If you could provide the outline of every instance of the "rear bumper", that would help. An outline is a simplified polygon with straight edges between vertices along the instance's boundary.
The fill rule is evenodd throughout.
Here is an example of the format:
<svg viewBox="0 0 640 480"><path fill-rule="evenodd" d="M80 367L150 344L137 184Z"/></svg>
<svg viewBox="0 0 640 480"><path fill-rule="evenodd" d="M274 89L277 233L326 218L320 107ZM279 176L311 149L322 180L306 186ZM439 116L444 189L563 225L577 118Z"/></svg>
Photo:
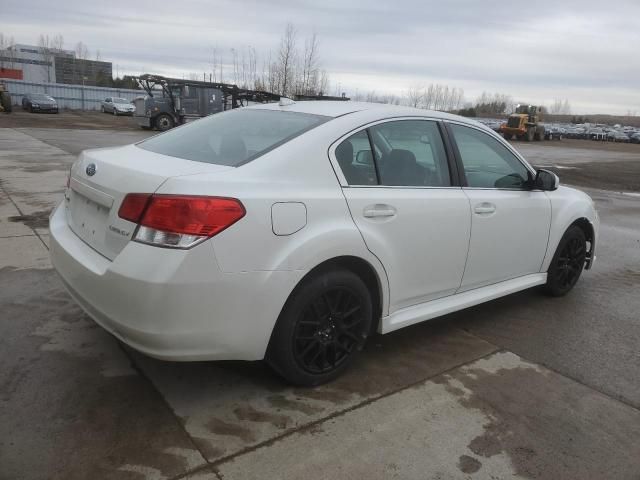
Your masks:
<svg viewBox="0 0 640 480"><path fill-rule="evenodd" d="M181 361L204 360L256 360L264 358L271 332L286 298L304 272L251 272L232 274L222 273L217 266L211 242L205 242L190 250L170 250L129 242L112 263L84 243L68 226L62 205L54 211L50 220L50 252L52 263L72 297L99 325L136 350L159 359Z"/></svg>

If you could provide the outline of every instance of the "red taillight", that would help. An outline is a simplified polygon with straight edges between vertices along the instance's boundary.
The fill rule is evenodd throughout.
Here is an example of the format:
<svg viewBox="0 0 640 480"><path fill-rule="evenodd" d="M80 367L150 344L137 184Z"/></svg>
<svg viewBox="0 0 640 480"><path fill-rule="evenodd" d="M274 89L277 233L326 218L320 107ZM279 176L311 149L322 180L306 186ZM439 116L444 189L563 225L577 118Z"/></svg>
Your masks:
<svg viewBox="0 0 640 480"><path fill-rule="evenodd" d="M215 235L241 219L245 214L245 209L238 199L214 197L169 195L153 195L148 206L143 215L140 225L167 232L210 237Z"/></svg>
<svg viewBox="0 0 640 480"><path fill-rule="evenodd" d="M203 237L211 237L232 225L243 217L246 212L240 200L230 198L199 196L172 195L128 194L123 201L118 213L119 217L158 231Z"/></svg>
<svg viewBox="0 0 640 480"><path fill-rule="evenodd" d="M126 195L119 209L118 214L119 217L132 222L137 223L139 222L151 195L149 194L131 193Z"/></svg>

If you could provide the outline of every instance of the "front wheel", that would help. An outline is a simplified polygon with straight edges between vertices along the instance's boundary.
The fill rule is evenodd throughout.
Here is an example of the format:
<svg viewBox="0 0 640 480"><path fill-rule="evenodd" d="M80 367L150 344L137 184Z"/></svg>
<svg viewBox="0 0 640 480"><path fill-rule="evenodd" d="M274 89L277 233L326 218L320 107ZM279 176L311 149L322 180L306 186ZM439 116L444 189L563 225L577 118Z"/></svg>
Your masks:
<svg viewBox="0 0 640 480"><path fill-rule="evenodd" d="M529 128L526 133L525 136L525 140L529 142L534 141L535 131L533 128Z"/></svg>
<svg viewBox="0 0 640 480"><path fill-rule="evenodd" d="M300 386L313 386L325 383L337 377L345 371L362 348L371 329L372 319L372 304L371 295L365 283L355 274L346 270L333 270L323 272L303 281L296 289L288 300L278 320L273 332L266 358L274 370L291 383Z"/></svg>
<svg viewBox="0 0 640 480"><path fill-rule="evenodd" d="M574 287L580 276L584 267L586 258L586 238L583 230L579 227L574 225L567 230L560 241L547 273L546 291L553 296L562 296L566 294Z"/></svg>

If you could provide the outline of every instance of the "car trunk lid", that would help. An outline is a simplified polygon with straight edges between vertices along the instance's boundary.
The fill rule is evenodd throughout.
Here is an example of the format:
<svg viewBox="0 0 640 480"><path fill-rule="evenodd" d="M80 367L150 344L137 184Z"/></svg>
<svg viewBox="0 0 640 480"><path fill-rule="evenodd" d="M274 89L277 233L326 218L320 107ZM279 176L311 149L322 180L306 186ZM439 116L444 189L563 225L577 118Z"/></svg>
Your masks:
<svg viewBox="0 0 640 480"><path fill-rule="evenodd" d="M65 192L67 221L70 227L85 243L108 259L113 260L133 236L136 224L118 217L118 211L124 197L129 193L154 193L168 178L203 173L221 173L235 168L185 160L147 151L130 144L130 146L85 151L81 153L70 174L69 188Z"/></svg>

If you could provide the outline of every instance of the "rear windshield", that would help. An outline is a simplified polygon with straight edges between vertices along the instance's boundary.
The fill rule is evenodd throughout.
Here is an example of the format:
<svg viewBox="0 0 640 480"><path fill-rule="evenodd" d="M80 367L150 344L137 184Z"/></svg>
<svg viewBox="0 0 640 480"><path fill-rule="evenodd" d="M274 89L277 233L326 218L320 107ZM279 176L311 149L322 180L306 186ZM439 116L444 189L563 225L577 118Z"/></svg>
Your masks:
<svg viewBox="0 0 640 480"><path fill-rule="evenodd" d="M238 166L256 158L330 119L330 117L293 112L255 109L239 109L213 115L141 142L137 146L149 151L194 161L230 166Z"/></svg>

